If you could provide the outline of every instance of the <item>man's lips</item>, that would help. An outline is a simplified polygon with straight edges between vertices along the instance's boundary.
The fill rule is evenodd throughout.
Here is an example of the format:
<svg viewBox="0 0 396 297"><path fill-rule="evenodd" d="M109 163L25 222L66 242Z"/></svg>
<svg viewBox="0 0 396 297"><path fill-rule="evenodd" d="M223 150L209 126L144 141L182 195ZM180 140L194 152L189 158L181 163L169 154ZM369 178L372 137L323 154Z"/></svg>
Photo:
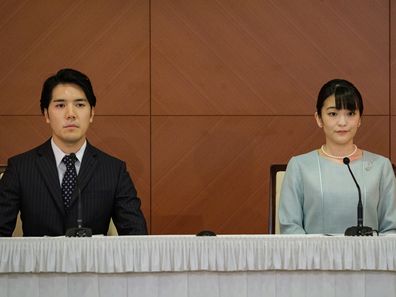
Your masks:
<svg viewBox="0 0 396 297"><path fill-rule="evenodd" d="M78 126L74 124L68 124L70 125L65 125L64 128L78 128Z"/></svg>

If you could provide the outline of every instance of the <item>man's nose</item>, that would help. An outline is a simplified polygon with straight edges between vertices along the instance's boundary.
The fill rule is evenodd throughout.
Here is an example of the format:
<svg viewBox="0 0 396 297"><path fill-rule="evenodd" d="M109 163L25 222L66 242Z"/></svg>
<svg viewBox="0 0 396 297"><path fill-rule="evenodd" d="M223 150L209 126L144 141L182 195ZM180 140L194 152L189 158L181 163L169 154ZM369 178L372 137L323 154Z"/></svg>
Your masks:
<svg viewBox="0 0 396 297"><path fill-rule="evenodd" d="M66 107L66 117L69 118L75 118L75 113L74 106L72 104L68 104Z"/></svg>

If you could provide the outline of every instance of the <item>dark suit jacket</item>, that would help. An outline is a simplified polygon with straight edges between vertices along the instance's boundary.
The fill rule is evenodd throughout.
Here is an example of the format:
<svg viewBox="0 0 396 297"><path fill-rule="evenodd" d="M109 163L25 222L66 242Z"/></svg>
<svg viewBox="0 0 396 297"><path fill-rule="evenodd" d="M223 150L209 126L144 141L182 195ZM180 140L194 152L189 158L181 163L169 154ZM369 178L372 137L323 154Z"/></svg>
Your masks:
<svg viewBox="0 0 396 297"><path fill-rule="evenodd" d="M61 195L61 189L54 154L49 140L40 146L22 154L9 158L6 171L0 182L0 236L11 236L14 229L18 212L20 210L24 236L64 236L66 229L77 226L77 191L74 192L70 208L65 211ZM128 173L124 162L108 155L87 143L78 176L78 180L81 191L83 225L92 229L93 234L107 234L111 216L120 235L147 234L146 222L143 214L140 209L140 200L137 196L136 190Z"/></svg>

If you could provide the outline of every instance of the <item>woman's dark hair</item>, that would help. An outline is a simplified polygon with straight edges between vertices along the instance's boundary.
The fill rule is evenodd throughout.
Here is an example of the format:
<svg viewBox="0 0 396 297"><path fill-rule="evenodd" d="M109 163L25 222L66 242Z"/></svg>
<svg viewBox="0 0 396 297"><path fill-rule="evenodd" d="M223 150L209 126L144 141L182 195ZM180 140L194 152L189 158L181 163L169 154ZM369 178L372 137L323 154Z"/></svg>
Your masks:
<svg viewBox="0 0 396 297"><path fill-rule="evenodd" d="M346 80L340 79L334 79L329 81L323 85L319 92L316 107L317 113L321 118L321 111L325 100L329 97L333 95L335 96L335 102L337 110L344 109L355 111L357 108L362 116L363 112L363 103L361 95L357 88L353 84Z"/></svg>
<svg viewBox="0 0 396 297"><path fill-rule="evenodd" d="M55 87L60 84L64 84L69 83L78 85L84 92L91 107L94 107L96 104L96 100L91 83L88 77L84 74L76 70L67 68L59 70L55 75L48 77L43 85L41 96L40 105L41 111L44 115L44 109L48 109L48 107L52 99L52 92Z"/></svg>

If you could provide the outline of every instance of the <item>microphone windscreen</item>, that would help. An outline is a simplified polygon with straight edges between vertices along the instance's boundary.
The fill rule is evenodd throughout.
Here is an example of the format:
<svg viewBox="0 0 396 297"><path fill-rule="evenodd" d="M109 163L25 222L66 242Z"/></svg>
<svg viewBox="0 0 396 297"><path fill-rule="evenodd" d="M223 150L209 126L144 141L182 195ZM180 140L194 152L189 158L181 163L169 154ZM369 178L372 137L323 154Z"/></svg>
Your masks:
<svg viewBox="0 0 396 297"><path fill-rule="evenodd" d="M346 157L343 159L343 163L346 165L348 165L350 163L350 159L347 157Z"/></svg>

